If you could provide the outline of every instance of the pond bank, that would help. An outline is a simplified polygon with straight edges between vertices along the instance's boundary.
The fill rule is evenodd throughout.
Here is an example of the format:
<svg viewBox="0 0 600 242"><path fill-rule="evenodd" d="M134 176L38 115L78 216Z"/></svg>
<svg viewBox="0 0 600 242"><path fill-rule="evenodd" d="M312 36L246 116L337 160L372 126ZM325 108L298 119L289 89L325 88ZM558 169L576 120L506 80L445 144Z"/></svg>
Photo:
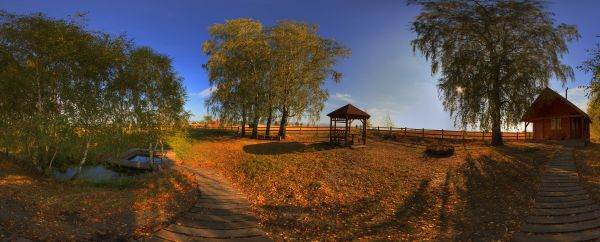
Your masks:
<svg viewBox="0 0 600 242"><path fill-rule="evenodd" d="M42 177L20 166L16 163L3 160L0 164L0 226L0 232L12 236L23 236L32 240L57 241L121 240L146 236L157 226L173 219L178 213L188 210L196 201L198 194L196 182L192 174L184 171L166 170L162 172L136 175L136 179L128 179L126 185L87 182L81 180L62 182ZM90 168L92 175L98 168Z"/></svg>

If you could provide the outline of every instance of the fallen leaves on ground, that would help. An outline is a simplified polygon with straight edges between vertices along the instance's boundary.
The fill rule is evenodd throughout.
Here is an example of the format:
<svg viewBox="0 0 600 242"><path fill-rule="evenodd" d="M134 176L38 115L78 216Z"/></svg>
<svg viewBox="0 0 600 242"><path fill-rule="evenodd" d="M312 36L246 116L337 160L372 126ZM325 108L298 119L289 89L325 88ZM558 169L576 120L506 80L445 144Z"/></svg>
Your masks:
<svg viewBox="0 0 600 242"><path fill-rule="evenodd" d="M256 211L267 231L277 240L297 239L302 240L326 239L333 240L507 240L518 227L520 221L527 213L542 163L549 159L555 147L550 145L510 143L505 147L495 148L479 143L468 143L462 148L457 148L455 156L444 158L431 158L423 155L424 146L402 140L392 141L375 139L370 140L366 148L356 149L333 147L321 140L308 137L292 137L283 142L262 141L224 136L198 135L191 151L191 158L184 163L200 168L209 167L217 170L244 191L254 205Z"/></svg>
<svg viewBox="0 0 600 242"><path fill-rule="evenodd" d="M157 226L169 221L176 215L192 206L198 195L192 174L173 170L152 174L146 174L124 187L99 186L83 182L59 182L30 173L13 162L2 160L0 166L0 234L5 233L17 234L33 240L53 241L70 240L84 241L95 240L119 240L147 235ZM2 226L6 231L2 231Z"/></svg>

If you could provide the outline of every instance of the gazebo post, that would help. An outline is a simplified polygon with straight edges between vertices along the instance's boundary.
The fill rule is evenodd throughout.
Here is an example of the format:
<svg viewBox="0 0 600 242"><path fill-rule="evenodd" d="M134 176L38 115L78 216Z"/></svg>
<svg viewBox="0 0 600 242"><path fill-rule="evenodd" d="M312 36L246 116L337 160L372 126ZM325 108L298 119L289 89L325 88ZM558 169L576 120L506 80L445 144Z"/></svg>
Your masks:
<svg viewBox="0 0 600 242"><path fill-rule="evenodd" d="M366 124L367 126L367 119L365 118L363 118L363 130L362 135L363 145L366 145L367 129Z"/></svg>
<svg viewBox="0 0 600 242"><path fill-rule="evenodd" d="M346 116L345 123L345 145L348 146L348 136L349 126L348 119Z"/></svg>
<svg viewBox="0 0 600 242"><path fill-rule="evenodd" d="M330 120L329 133L329 142L331 145L332 141L332 119L330 116Z"/></svg>

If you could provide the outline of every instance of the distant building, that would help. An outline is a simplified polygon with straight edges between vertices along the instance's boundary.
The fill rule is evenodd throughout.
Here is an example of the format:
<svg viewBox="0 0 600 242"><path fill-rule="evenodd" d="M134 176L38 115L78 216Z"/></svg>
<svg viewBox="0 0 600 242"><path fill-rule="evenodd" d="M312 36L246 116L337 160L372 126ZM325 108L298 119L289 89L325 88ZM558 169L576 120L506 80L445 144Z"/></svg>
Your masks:
<svg viewBox="0 0 600 242"><path fill-rule="evenodd" d="M564 97L547 87L541 92L525 115L523 116L522 121L526 123L526 128L529 123L533 123L533 138L537 140L581 140L589 142L590 138L590 126L591 120L589 116L583 111Z"/></svg>

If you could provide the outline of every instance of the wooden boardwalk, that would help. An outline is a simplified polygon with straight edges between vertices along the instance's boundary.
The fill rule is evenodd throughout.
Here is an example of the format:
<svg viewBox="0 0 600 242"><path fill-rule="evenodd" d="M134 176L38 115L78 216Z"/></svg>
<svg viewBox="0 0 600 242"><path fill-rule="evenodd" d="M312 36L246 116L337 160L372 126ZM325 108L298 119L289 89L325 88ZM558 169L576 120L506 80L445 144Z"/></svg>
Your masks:
<svg viewBox="0 0 600 242"><path fill-rule="evenodd" d="M180 217L172 224L159 230L150 238L144 241L271 241L265 234L259 225L257 219L253 216L246 198L240 193L231 187L226 181L216 174L203 170L198 170L180 166L179 168L187 169L195 173L199 181L201 196L199 200L194 207Z"/></svg>
<svg viewBox="0 0 600 242"><path fill-rule="evenodd" d="M591 199L588 193L581 185L576 166L573 161L572 151L567 150L559 150L552 161L548 163L542 178L542 182L537 193L532 211L522 226L521 231L516 233L512 238L516 241L593 241L600 240L600 208L596 202Z"/></svg>

